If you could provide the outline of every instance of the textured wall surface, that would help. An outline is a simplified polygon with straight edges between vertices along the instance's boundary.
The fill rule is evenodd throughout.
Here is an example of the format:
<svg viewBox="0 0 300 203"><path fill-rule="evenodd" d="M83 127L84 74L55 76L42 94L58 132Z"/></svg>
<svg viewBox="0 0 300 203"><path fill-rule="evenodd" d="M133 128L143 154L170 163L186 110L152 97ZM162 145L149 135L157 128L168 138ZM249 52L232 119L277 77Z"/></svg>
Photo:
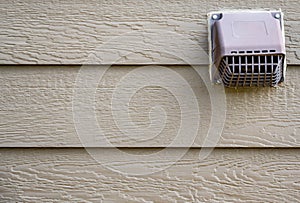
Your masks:
<svg viewBox="0 0 300 203"><path fill-rule="evenodd" d="M150 1L118 0L60 1L56 0L46 1L30 0L24 1L0 1L0 180L0 202L289 202L300 202L300 87L299 83L300 69L300 49L299 4L297 0L232 1L184 0L166 1L156 0ZM286 81L276 88L225 89L223 102L222 97L212 97L217 90L217 85L212 88L196 72L200 70L208 73L206 14L212 10L281 8L285 15L286 42L288 67ZM103 137L87 141L88 148L84 149L76 127L82 121L88 124L91 118L95 119L107 141L120 150L103 145ZM184 119L194 123L193 118L201 118L194 142L187 144L186 140L193 136L193 129L186 129L174 148L168 147L176 138ZM103 64L113 64L96 85L94 96L76 100L75 93L93 92L90 83L98 72L106 68ZM78 86L78 74L83 70L81 64L98 64L93 66L87 66L89 71L82 86ZM225 118L223 131L218 138L206 137L210 129L217 133L222 123L222 111L216 113L215 109L223 110ZM136 174L142 173L145 168L157 172L141 176L124 174L119 171L129 170ZM208 157L200 159L201 152L207 152L203 146L213 146L216 141L216 147ZM78 110L74 102L84 111L93 109L82 117L74 116ZM88 135L99 132L86 125L84 134ZM125 117L121 116L123 103L128 103ZM130 100L123 101L122 93L133 96ZM123 131L119 122L124 124L132 131ZM133 74L142 69L141 80ZM95 104L90 109L85 101ZM158 134L150 133L162 127ZM153 85L154 80L164 85ZM155 64L161 66L144 66L146 64ZM198 105L193 106L194 96ZM202 64L193 67L187 64ZM141 88L147 82L151 85ZM131 129L131 123L138 127ZM176 94L168 90L177 90ZM214 123L214 118L221 118Z"/></svg>
<svg viewBox="0 0 300 203"><path fill-rule="evenodd" d="M197 159L199 150L195 149L189 150L187 154L178 162L164 171L145 176L137 176L120 175L95 162L83 149L1 149L1 162L0 172L1 176L0 195L3 202L56 202L60 201L69 202L121 202L299 202L300 188L299 180L300 174L300 155L297 149L219 149L214 151L209 158L201 162ZM114 163L118 165L130 166L135 163L133 159ZM155 163L164 165L166 160L162 157ZM126 153L133 153L139 149L132 150L126 149ZM108 151L108 149L99 149L99 153L103 153L103 150ZM148 149L148 154L153 150Z"/></svg>
<svg viewBox="0 0 300 203"><path fill-rule="evenodd" d="M73 147L82 146L75 130L72 104L75 80L80 66L0 66L1 89L0 102L0 113L1 117L0 128L0 147L53 147L57 146L66 147ZM185 94L190 88L195 92L199 105L199 112L190 107L186 116L191 117L195 114L199 114L201 123L193 146L200 146L207 134L212 113L210 104L211 100L204 83L190 66L165 66L179 74L189 82L188 86L183 87L182 83L173 77L166 85L170 87L182 88L181 94L175 96L164 88L155 86L143 88L135 93L131 100L128 108L130 117L122 119L127 126L132 121L145 130L151 120L150 113L151 107L159 106L165 110L167 116L164 130L157 136L152 139L142 140L154 136L151 132L137 140L126 136L115 122L111 107L111 103L114 98L113 95L122 78L132 71L138 69L140 66L113 66L106 73L99 84L95 96L95 115L100 126L109 141L120 147L166 147L176 137L181 121L181 111L177 100L181 97L188 101ZM286 82L277 88L226 89L226 119L223 132L218 147L300 147L300 141L300 101L299 68L295 66L288 66ZM134 87L126 87L123 91L134 92ZM99 143L92 142L88 145L99 146L106 146ZM150 72L154 69L150 66L145 68L144 72ZM104 67L94 66L92 73ZM163 68L154 70L159 74L163 74ZM187 132L185 136L189 137L193 135ZM119 110L115 114L120 115ZM198 67L204 69L208 67Z"/></svg>
<svg viewBox="0 0 300 203"><path fill-rule="evenodd" d="M85 63L88 56L96 51L100 55L109 58L119 58L117 63L128 64L144 63L167 64L185 64L182 60L165 50L166 49L191 57L199 56L196 46L200 46L207 51L207 26L206 13L222 9L262 9L266 8L277 9L281 8L285 15L286 40L288 56L288 62L292 64L299 64L300 54L299 50L300 34L299 20L300 20L298 0L287 0L241 1L237 0L229 1L215 1L203 0L199 1L187 0L163 1L159 0L147 1L124 0L102 1L93 0L85 1L45 1L31 0L29 1L1 1L0 6L0 48L0 63L9 64L72 64ZM96 63L104 62L101 56ZM124 36L119 39L115 36ZM126 52L130 50L130 55Z"/></svg>

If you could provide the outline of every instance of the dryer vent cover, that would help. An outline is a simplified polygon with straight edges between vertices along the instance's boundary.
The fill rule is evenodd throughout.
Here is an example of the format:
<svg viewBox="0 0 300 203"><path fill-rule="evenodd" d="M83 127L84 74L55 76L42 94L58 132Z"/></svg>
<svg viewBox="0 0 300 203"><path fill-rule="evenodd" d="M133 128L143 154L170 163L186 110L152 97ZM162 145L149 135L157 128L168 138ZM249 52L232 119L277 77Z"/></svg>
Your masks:
<svg viewBox="0 0 300 203"><path fill-rule="evenodd" d="M284 33L282 15L280 11L239 11L235 12L214 12L209 14L209 24L210 32L209 39L210 43L211 65L211 77L214 82L221 83L227 87L250 86L275 86L284 80L285 70L285 56Z"/></svg>

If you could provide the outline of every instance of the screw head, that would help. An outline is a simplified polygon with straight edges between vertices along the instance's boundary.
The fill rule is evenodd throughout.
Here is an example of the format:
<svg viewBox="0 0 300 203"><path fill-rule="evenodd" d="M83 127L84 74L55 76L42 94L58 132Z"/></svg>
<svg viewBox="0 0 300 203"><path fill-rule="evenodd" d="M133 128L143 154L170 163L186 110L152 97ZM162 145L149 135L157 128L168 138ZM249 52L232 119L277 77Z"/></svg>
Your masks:
<svg viewBox="0 0 300 203"><path fill-rule="evenodd" d="M278 19L282 16L278 13L277 13L273 16L277 19Z"/></svg>
<svg viewBox="0 0 300 203"><path fill-rule="evenodd" d="M220 80L219 78L216 82L216 84L221 84L222 82L221 78Z"/></svg>
<svg viewBox="0 0 300 203"><path fill-rule="evenodd" d="M216 20L220 17L216 14L213 14L212 17L213 20Z"/></svg>

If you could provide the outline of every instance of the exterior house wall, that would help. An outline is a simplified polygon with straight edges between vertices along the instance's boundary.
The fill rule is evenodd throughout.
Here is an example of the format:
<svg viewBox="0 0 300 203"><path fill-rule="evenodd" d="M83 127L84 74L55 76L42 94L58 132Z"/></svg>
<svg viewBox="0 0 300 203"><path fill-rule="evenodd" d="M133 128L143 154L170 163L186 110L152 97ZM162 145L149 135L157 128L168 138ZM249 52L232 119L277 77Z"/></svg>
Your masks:
<svg viewBox="0 0 300 203"><path fill-rule="evenodd" d="M299 157L300 135L300 92L298 76L300 72L299 23L300 19L298 1L293 0L237 1L154 1L146 2L129 0L125 1L30 1L24 2L18 1L0 2L0 90L0 152L1 156L0 175L0 202L55 202L59 201L74 202L96 202L100 200L107 202L223 202L295 202L299 201L300 161ZM196 69L207 70L207 32L206 13L216 9L281 8L284 13L288 68L286 81L276 88L225 89L226 118L223 130L216 145L204 142L211 123L212 113L211 96L203 78L196 74ZM173 89L193 90L198 103L199 112L192 109L183 115L176 96L190 101L187 92L183 91L176 95L162 87L154 86L139 89L129 102L129 118L123 122L133 122L143 129L156 119L151 116L151 107L160 106L167 115L163 130L158 136L147 139L137 139L125 136L115 123L114 113L119 114L119 108L113 113L111 108L114 92L124 77L142 67L146 75L154 74L163 75L165 68L182 77L187 84L171 78L164 84ZM116 161L116 151L106 145L92 141L86 144L92 148L85 150L76 131L73 108L74 84L83 64L90 63L91 76L98 70L104 69L106 63L114 62L97 86L95 93L95 116L108 141L125 153L128 157L111 163L98 163L88 152L94 151ZM187 145L184 139L178 142L178 146L167 148L177 135L182 116L191 117L199 116L201 123L193 142ZM164 151L166 156L160 156L149 166L153 168L167 168L149 175L135 176L113 172L106 164L133 170L149 164L148 160L138 161L133 156L154 154L159 151ZM199 153L208 147L216 147L205 160L199 159ZM184 150L188 150L180 160L171 162L168 158ZM98 53L97 57L91 61L90 53ZM136 89L128 87L123 90L130 93ZM189 130L184 136L191 136ZM141 131L131 131L136 134Z"/></svg>

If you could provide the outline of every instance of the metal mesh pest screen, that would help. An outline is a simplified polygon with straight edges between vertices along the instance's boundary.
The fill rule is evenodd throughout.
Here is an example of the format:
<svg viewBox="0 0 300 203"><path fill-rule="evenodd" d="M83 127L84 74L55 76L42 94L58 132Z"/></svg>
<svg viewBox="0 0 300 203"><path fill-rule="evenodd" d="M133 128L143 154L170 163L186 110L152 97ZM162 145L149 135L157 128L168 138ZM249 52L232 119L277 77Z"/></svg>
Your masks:
<svg viewBox="0 0 300 203"><path fill-rule="evenodd" d="M276 86L281 80L283 73L283 65L282 67L283 59L283 55L234 55L223 57L220 64L218 68L220 77L225 87L229 87L248 86L248 87L255 86Z"/></svg>

